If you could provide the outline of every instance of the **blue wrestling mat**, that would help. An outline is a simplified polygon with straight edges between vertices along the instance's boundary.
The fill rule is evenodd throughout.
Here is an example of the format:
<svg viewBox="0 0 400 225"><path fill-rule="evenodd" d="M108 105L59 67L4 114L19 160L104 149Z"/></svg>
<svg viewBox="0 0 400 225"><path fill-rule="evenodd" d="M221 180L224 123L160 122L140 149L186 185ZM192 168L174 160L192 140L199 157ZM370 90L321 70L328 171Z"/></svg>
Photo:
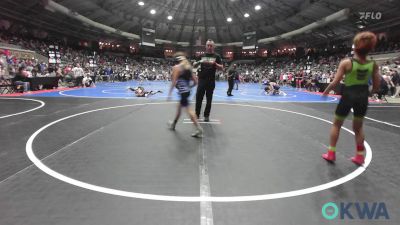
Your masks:
<svg viewBox="0 0 400 225"><path fill-rule="evenodd" d="M97 83L95 88L83 88L43 93L33 93L24 95L24 96L41 97L66 97L89 98L106 98L129 99L149 99L162 100L167 98L170 82L162 81L152 81L140 83L137 81L128 81L130 82L101 83ZM226 93L228 86L227 82L217 82L215 88L213 101L234 102L247 102L251 101L264 102L301 102L324 103L330 103L339 101L336 97L330 97L324 98L317 94L308 92L290 87L281 87L281 95L268 95L264 90L264 86L259 84L249 83L239 85L239 90L233 90L233 97L228 97ZM146 91L163 91L147 98L141 97L136 97L134 93L127 88L136 86L143 86ZM174 89L173 100L178 100L178 95ZM192 97L193 99L196 88L192 89Z"/></svg>

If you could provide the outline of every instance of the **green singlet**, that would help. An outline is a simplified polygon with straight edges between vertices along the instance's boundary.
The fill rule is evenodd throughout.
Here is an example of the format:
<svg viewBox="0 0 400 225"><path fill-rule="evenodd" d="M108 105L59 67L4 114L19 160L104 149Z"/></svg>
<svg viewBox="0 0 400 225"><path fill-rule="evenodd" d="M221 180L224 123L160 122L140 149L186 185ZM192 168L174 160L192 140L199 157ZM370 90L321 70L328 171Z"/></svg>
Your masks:
<svg viewBox="0 0 400 225"><path fill-rule="evenodd" d="M356 85L368 85L368 82L371 78L373 73L374 65L374 61L369 61L365 64L360 63L354 59L352 59L352 70L349 72L345 74L344 82L346 87L348 87Z"/></svg>

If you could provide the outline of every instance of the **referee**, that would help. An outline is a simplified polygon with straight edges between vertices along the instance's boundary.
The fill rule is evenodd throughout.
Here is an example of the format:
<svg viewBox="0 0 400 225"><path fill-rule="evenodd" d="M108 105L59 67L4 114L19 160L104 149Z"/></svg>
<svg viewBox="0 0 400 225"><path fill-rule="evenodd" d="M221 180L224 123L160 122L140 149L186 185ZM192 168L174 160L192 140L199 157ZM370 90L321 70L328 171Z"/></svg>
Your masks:
<svg viewBox="0 0 400 225"><path fill-rule="evenodd" d="M215 78L217 69L222 70L223 68L222 61L220 55L215 53L215 44L213 40L209 39L206 43L206 53L202 56L200 61L194 64L201 67L198 70L198 84L196 96L196 107L195 109L197 117L199 118L201 110L202 104L203 99L205 94L207 100L205 109L204 114L204 121L209 123L209 119L211 108L213 93L215 86Z"/></svg>
<svg viewBox="0 0 400 225"><path fill-rule="evenodd" d="M236 69L237 65L235 64L234 63L232 67L228 72L228 88L227 95L229 96L233 96L232 93L233 88L234 84L234 80L235 80L237 76L237 72Z"/></svg>

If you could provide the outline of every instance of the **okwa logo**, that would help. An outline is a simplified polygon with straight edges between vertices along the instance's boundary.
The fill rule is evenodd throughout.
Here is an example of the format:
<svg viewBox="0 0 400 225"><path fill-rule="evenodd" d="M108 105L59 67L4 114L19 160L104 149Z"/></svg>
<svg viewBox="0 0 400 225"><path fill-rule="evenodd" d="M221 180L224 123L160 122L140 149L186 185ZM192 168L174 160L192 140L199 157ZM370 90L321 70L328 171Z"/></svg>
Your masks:
<svg viewBox="0 0 400 225"><path fill-rule="evenodd" d="M369 203L365 202L361 203L357 202L352 203L352 202L348 203L340 202L339 205L333 202L329 202L324 204L322 208L322 215L325 219L330 220L336 219L338 217L342 220L348 219L351 220L355 219L368 220L388 220L390 219L388 211L384 202L379 202Z"/></svg>

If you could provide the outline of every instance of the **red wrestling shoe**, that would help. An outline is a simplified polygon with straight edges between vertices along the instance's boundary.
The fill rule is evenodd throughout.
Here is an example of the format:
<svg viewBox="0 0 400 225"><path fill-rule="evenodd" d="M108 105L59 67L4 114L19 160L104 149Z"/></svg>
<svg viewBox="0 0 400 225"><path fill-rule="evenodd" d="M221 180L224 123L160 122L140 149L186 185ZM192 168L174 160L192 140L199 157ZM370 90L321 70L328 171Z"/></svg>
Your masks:
<svg viewBox="0 0 400 225"><path fill-rule="evenodd" d="M322 159L323 158L328 161L330 162L334 162L336 160L336 156L334 151L329 151L328 149L328 152L322 155Z"/></svg>
<svg viewBox="0 0 400 225"><path fill-rule="evenodd" d="M365 159L364 155L356 154L355 156L351 158L351 161L356 164L360 166L362 166L364 163L364 157Z"/></svg>

